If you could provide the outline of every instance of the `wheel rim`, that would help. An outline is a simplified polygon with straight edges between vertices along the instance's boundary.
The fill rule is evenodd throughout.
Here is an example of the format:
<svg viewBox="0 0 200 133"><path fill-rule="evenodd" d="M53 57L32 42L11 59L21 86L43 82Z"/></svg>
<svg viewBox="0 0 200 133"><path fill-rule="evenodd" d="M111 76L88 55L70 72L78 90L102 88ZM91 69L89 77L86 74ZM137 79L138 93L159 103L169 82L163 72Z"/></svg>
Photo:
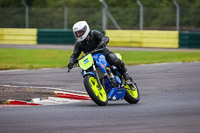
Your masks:
<svg viewBox="0 0 200 133"><path fill-rule="evenodd" d="M107 96L105 90L104 90L102 85L101 84L102 89L100 89L97 81L94 77L90 77L89 80L89 82L93 91L97 97L99 97L100 100L104 102L107 100Z"/></svg>
<svg viewBox="0 0 200 133"><path fill-rule="evenodd" d="M138 98L138 92L136 87L135 90L132 90L129 85L126 85L125 88L127 88L127 92L134 98Z"/></svg>

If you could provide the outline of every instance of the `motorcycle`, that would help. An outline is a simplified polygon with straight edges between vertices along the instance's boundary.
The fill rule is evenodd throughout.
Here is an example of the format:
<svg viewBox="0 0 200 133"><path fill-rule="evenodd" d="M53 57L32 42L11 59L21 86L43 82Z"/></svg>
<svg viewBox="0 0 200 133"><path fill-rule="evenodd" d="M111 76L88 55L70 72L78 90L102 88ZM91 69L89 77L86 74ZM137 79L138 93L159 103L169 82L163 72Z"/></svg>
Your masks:
<svg viewBox="0 0 200 133"><path fill-rule="evenodd" d="M132 78L130 78L130 81L126 82L125 81L123 76L116 67L109 64L106 60L104 55L99 52L104 49L101 49L103 48L99 49L96 49L91 52L87 54L83 57L74 61L73 66L73 68L77 66L81 68L82 70L81 74L82 72L84 86L87 92L90 97L97 105L101 106L105 106L108 104L108 100L113 100L113 101L125 99L128 103L133 104L134 104L138 103L140 99L140 95L139 90L136 83L134 82ZM114 54L121 60L122 60L122 56L118 53ZM72 71L68 68L68 72Z"/></svg>

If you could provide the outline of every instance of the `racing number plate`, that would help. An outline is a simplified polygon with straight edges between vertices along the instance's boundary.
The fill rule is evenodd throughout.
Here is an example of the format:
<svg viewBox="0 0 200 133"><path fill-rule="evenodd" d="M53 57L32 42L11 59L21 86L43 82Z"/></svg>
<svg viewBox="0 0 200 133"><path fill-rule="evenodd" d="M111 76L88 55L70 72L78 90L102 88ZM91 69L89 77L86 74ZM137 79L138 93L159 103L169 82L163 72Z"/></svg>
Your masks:
<svg viewBox="0 0 200 133"><path fill-rule="evenodd" d="M84 59L79 60L79 66L84 70L86 70L92 66L93 62L93 58L91 54L88 54L88 55L83 58Z"/></svg>

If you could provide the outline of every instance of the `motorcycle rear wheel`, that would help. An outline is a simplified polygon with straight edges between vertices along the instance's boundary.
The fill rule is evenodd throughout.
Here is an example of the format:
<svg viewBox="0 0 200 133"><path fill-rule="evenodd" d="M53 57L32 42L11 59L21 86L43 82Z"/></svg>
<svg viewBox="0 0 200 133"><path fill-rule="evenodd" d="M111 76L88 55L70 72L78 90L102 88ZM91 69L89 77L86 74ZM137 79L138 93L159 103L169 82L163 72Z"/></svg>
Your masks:
<svg viewBox="0 0 200 133"><path fill-rule="evenodd" d="M92 75L88 75L84 77L84 85L87 92L91 98L97 105L102 106L106 106L108 102L107 94L103 86L101 84L101 90L98 84L97 79Z"/></svg>
<svg viewBox="0 0 200 133"><path fill-rule="evenodd" d="M131 104L135 104L139 102L140 98L140 95L139 90L136 83L133 85L135 86L131 85L126 85L125 87L126 89L126 93L124 98L127 102Z"/></svg>

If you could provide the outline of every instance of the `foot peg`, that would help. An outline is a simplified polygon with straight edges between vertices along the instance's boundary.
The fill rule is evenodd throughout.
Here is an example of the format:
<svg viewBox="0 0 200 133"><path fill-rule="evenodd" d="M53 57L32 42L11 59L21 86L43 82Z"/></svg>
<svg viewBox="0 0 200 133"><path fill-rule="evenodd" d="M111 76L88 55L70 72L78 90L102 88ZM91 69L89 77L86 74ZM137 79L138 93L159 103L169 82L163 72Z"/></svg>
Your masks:
<svg viewBox="0 0 200 133"><path fill-rule="evenodd" d="M129 82L125 82L125 85L133 85L135 83L131 81L127 81Z"/></svg>

